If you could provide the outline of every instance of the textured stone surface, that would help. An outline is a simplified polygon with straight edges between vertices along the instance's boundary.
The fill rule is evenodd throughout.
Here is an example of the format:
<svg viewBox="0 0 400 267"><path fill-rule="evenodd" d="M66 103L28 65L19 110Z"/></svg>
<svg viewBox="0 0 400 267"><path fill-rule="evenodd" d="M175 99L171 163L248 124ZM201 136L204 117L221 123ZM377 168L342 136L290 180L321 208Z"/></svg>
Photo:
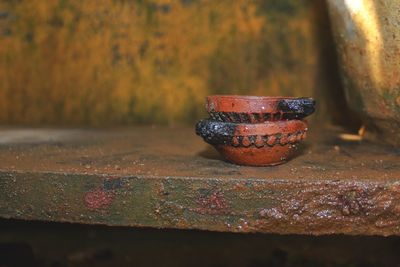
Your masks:
<svg viewBox="0 0 400 267"><path fill-rule="evenodd" d="M161 228L198 229L218 231L311 234L323 234L338 233L372 235L400 235L400 150L366 143L339 141L336 131L321 131L317 136L313 131L301 150L302 154L286 164L274 167L241 167L221 161L218 155L188 128L177 129L136 127L131 129L104 130L3 130L0 139L0 216L6 218L75 222L94 224L155 227Z"/></svg>

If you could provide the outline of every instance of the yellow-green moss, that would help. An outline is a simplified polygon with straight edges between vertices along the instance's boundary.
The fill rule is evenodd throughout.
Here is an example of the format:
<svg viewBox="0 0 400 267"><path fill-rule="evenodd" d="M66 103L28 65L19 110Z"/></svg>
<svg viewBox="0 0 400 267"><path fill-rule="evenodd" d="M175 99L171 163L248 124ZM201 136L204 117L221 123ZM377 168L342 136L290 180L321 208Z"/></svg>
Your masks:
<svg viewBox="0 0 400 267"><path fill-rule="evenodd" d="M220 93L309 96L314 94L317 58L312 28L313 21L311 1L301 1L291 0L279 1L213 0L196 1L192 0L171 1L71 0L20 0L22 1L0 1L0 121L8 123L51 124L85 124L96 125L143 122L170 123L191 122L204 115L204 97L209 94Z"/></svg>

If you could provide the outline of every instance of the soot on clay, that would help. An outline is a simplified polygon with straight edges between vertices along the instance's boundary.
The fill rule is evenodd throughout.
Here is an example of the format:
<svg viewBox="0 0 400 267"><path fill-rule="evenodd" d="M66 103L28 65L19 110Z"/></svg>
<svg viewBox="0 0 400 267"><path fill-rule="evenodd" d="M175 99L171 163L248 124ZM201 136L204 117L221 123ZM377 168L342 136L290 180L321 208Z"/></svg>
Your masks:
<svg viewBox="0 0 400 267"><path fill-rule="evenodd" d="M301 119L313 113L314 113L315 109L315 100L314 100L310 98L299 98L297 99L284 99L280 100L278 104L278 109L282 112L287 114L284 114L284 115L286 119Z"/></svg>
<svg viewBox="0 0 400 267"><path fill-rule="evenodd" d="M206 141L211 144L217 145L220 144L225 144L229 143L231 139L235 134L236 128L235 124L229 123L223 123L218 121L204 120L200 120L196 125L196 134L202 137Z"/></svg>

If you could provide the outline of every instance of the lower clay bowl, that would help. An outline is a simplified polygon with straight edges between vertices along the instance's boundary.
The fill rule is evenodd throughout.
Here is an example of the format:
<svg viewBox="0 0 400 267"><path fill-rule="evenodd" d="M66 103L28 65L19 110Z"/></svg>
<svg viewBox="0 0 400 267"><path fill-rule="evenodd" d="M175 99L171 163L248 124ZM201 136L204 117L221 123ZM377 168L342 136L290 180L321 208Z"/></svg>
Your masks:
<svg viewBox="0 0 400 267"><path fill-rule="evenodd" d="M196 125L196 134L202 137L208 143L214 146L221 155L228 161L239 165L258 166L271 166L283 163L293 157L296 152L299 142L306 137L307 127L306 122L299 120L280 121L250 124L222 122L210 120L201 120Z"/></svg>
<svg viewBox="0 0 400 267"><path fill-rule="evenodd" d="M230 95L213 95L206 97L206 108L212 119L219 121L241 123L261 123L267 121L288 120L292 120L296 119L300 120L315 112L315 102L312 98L280 97L269 97Z"/></svg>

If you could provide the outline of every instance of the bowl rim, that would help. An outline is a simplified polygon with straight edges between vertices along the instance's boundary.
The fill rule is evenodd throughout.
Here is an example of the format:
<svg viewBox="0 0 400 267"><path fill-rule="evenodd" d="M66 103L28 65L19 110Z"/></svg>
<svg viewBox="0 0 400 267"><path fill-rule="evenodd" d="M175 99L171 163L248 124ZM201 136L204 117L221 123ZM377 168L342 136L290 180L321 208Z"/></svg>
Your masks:
<svg viewBox="0 0 400 267"><path fill-rule="evenodd" d="M196 133L204 138L203 133L216 137L220 137L224 136L226 137L241 136L266 135L287 134L291 134L300 131L308 131L308 122L305 120L286 120L270 121L262 123L241 123L227 122L215 121L211 119L202 119L195 125ZM204 131L202 130L203 128L208 130Z"/></svg>
<svg viewBox="0 0 400 267"><path fill-rule="evenodd" d="M316 101L310 97L301 97L269 96L234 95L211 95L206 97L206 105L205 105L207 112L224 112L247 113L259 113L257 114L266 113L288 113L305 114L305 117L313 113L315 109L315 105Z"/></svg>

